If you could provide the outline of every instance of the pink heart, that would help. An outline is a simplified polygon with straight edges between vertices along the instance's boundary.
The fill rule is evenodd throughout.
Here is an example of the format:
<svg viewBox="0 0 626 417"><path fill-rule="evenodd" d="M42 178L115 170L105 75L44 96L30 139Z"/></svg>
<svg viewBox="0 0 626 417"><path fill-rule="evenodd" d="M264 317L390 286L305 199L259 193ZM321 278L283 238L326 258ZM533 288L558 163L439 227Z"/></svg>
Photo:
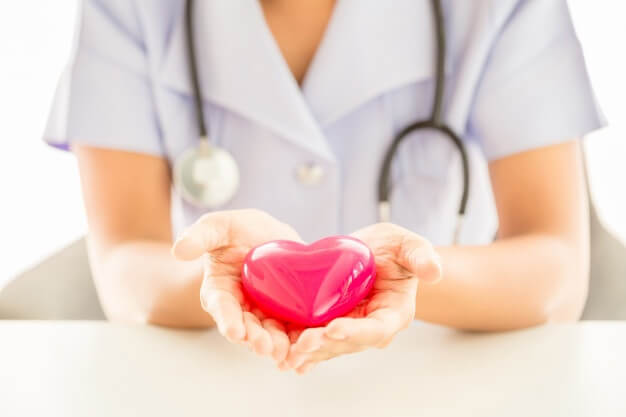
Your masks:
<svg viewBox="0 0 626 417"><path fill-rule="evenodd" d="M346 236L332 236L317 241L309 245L287 240L272 241L253 248L247 255L243 265L242 274L243 288L247 295L266 315L288 322L309 327L320 326L351 311L371 290L375 277L375 265L373 253L362 241Z"/></svg>

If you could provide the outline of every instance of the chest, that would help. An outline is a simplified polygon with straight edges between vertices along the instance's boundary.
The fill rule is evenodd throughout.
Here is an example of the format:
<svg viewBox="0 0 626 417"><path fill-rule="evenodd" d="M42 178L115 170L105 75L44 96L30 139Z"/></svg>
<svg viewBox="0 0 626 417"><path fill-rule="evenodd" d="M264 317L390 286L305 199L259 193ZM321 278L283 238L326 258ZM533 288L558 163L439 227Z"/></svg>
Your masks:
<svg viewBox="0 0 626 417"><path fill-rule="evenodd" d="M316 8L308 10L279 8L308 4L310 0L291 1L287 5L265 0L198 2L197 19L208 23L197 26L198 62L204 114L212 140L235 156L240 168L239 188L232 201L219 208L224 210L245 207L259 208L292 225L308 240L331 234L346 233L377 221L377 185L381 162L394 136L408 124L426 117L431 110L434 74L433 25L428 1L400 0L390 3L377 0L341 0L333 4L324 0L315 0ZM410 138L393 161L392 221L427 237L436 243L445 243L451 235L459 199L460 169L457 156L448 142L420 135ZM180 53L186 46L183 26L173 30L165 61L159 63L159 88L155 92L164 145L171 160L197 143L197 134L185 59ZM457 91L471 93L471 88L460 88L452 77L447 118L457 127L466 125L467 101ZM484 175L479 178L483 187L473 184L471 205L480 205L489 200L485 194L488 184ZM186 223L204 213L183 203L181 207ZM468 213L492 215L492 211L468 207ZM451 55L460 44L453 34L450 38ZM492 236L492 230L482 221L475 221L479 226ZM480 155L472 144L469 149L474 156ZM478 77L479 73L464 71L465 75ZM300 172L315 173L312 180ZM472 166L485 165L479 159Z"/></svg>
<svg viewBox="0 0 626 417"><path fill-rule="evenodd" d="M326 30L329 21L333 12L335 0L300 0L296 2L281 0L261 0L260 2L267 25L285 61L298 84L302 84L310 64L313 59Z"/></svg>

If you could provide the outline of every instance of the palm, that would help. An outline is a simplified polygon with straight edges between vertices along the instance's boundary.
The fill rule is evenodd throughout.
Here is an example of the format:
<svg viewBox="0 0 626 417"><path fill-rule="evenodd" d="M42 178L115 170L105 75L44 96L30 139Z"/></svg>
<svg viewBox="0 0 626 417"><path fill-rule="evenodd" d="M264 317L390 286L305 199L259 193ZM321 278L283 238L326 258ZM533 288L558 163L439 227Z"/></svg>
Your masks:
<svg viewBox="0 0 626 417"><path fill-rule="evenodd" d="M241 272L244 260L247 254L253 247L271 240L284 239L302 241L297 233L287 225L258 210L240 210L227 212L217 212L206 215L193 225L175 244L174 253L182 259L193 259L203 255L205 262L205 270L201 292L201 298L204 309L213 316L221 333L234 342L248 343L258 353L272 353L277 360L285 357L288 346L288 340L283 323L267 318L246 300L241 283Z"/></svg>
<svg viewBox="0 0 626 417"><path fill-rule="evenodd" d="M372 250L375 256L377 276L370 294L364 299L349 313L344 316L353 319L373 319L388 326L392 329L387 336L381 337L374 345L380 347L386 346L390 343L395 332L406 327L413 320L415 312L415 304L418 282L417 277L400 265L390 246L373 246ZM339 322L346 322L340 319Z"/></svg>
<svg viewBox="0 0 626 417"><path fill-rule="evenodd" d="M375 258L377 276L370 294L347 316L356 318L365 317L377 311L391 309L404 312L408 316L412 318L415 308L415 302L418 280L417 276L406 268L406 261L401 251L402 235L396 235L388 233L380 233L378 226L372 226L356 232L352 235L362 240L371 248Z"/></svg>
<svg viewBox="0 0 626 417"><path fill-rule="evenodd" d="M274 240L283 239L301 241L299 235L289 226L260 211L254 210L243 210L240 215L232 217L224 231L225 241L223 246L211 252L210 268L212 279L220 279L232 281L231 290L246 310L250 311L251 307L243 295L243 290L241 284L241 272L246 255L255 246Z"/></svg>
<svg viewBox="0 0 626 417"><path fill-rule="evenodd" d="M357 231L352 235L367 244L371 249L375 258L377 275L371 293L354 309L346 316L334 319L324 327L307 329L291 334L294 344L286 361L288 365L300 373L305 372L317 363L344 354L358 352L371 347L385 347L399 331L407 327L414 317L418 280L434 281L440 277L441 271L437 256L430 244L422 238L396 225L385 223L379 223Z"/></svg>

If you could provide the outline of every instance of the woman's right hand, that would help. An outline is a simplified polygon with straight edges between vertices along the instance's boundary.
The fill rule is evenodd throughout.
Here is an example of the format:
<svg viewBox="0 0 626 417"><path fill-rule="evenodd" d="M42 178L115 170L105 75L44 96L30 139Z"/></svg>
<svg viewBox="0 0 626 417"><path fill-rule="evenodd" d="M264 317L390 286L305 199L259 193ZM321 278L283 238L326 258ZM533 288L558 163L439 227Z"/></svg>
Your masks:
<svg viewBox="0 0 626 417"><path fill-rule="evenodd" d="M290 343L284 324L276 320L267 318L248 303L242 289L241 274L243 262L249 250L258 245L273 240L284 239L298 241L302 241L298 234L290 226L275 219L265 212L254 209L213 212L203 216L180 236L174 244L172 250L175 257L182 260L192 260L203 256L205 260L204 276L200 294L202 306L214 319L221 334L234 343L246 344L255 352L262 355L270 355L279 363L284 360L289 350Z"/></svg>

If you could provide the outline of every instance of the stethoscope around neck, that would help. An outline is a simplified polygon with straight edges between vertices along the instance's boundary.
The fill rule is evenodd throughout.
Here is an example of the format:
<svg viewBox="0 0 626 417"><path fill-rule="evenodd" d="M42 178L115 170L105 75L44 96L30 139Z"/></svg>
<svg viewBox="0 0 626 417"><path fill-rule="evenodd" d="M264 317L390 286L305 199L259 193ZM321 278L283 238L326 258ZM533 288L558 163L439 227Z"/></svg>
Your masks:
<svg viewBox="0 0 626 417"><path fill-rule="evenodd" d="M230 201L236 193L239 185L239 171L236 161L228 151L210 142L204 118L193 32L193 0L187 0L185 8L186 32L190 76L193 93L193 100L199 134L198 144L186 151L174 161L173 176L175 188L188 203L203 209L213 209ZM391 218L390 194L392 190L391 167L399 146L412 133L431 130L452 141L461 156L463 187L457 213L453 239L457 242L465 214L469 192L469 162L466 149L462 141L448 125L443 121L442 112L445 84L446 46L443 17L440 0L431 0L435 24L436 52L436 77L432 111L428 119L415 121L404 128L395 136L384 157L378 180L378 221L388 222Z"/></svg>

